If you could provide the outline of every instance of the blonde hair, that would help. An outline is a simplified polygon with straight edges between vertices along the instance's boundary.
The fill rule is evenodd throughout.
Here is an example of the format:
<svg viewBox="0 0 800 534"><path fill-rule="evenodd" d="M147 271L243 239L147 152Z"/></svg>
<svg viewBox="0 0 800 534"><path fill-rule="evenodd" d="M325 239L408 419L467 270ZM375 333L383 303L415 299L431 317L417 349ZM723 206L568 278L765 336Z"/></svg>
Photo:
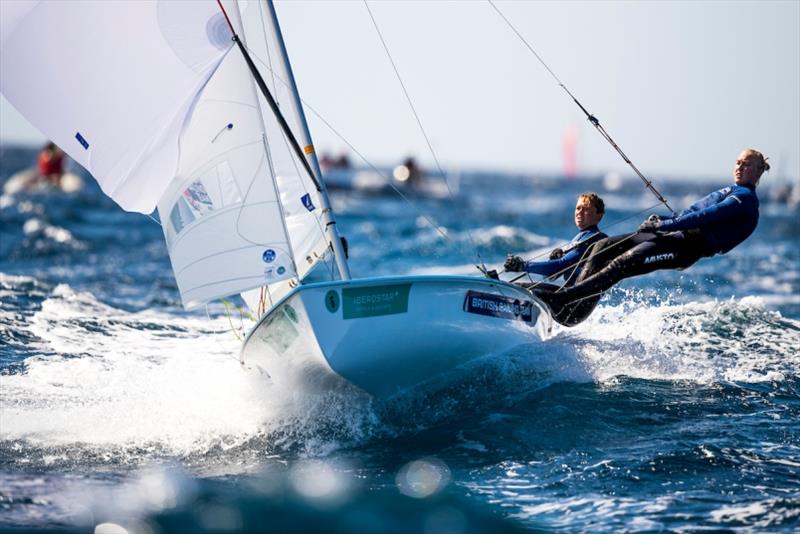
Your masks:
<svg viewBox="0 0 800 534"><path fill-rule="evenodd" d="M771 170L768 161L769 158L764 156L761 152L755 149L749 148L744 151L747 157L753 157L758 165L761 173Z"/></svg>
<svg viewBox="0 0 800 534"><path fill-rule="evenodd" d="M604 202L596 193L592 192L585 192L578 195L578 200L584 199L588 200L590 204L594 206L598 214L603 214L605 210Z"/></svg>

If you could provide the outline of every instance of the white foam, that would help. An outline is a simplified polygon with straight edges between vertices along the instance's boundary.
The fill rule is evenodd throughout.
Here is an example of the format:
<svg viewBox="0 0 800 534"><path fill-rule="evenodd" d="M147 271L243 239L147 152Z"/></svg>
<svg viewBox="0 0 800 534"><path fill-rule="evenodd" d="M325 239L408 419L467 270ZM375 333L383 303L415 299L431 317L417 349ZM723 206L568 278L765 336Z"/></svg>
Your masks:
<svg viewBox="0 0 800 534"><path fill-rule="evenodd" d="M28 348L40 354L26 359L23 373L0 376L1 440L22 440L45 447L78 444L99 449L154 450L169 454L205 453L213 449L223 450L255 440L267 440L265 445L295 450L313 456L325 455L342 446L359 443L387 430L366 396L347 386L323 395L307 395L302 384L273 384L257 373L244 371L237 359L240 343L230 330L226 316L207 318L152 311L126 312L98 302L91 294L74 292L69 286L59 285L25 327L38 341ZM545 385L554 381L609 382L621 375L646 379L695 381L700 383L781 381L797 374L800 362L796 348L800 343L800 324L765 309L762 299L749 297L737 300L683 304L601 306L589 320L575 328L558 330L553 340L476 365L479 375L467 373L466 379L481 382L481 377L513 383L519 377Z"/></svg>
<svg viewBox="0 0 800 534"><path fill-rule="evenodd" d="M543 246L550 245L554 240L546 236L540 235L523 228L504 225L498 225L487 228L483 228L473 229L468 232L459 232L458 237L462 238L468 242L471 236L473 242L479 245L489 245L494 239L515 240L520 240L537 245Z"/></svg>
<svg viewBox="0 0 800 534"><path fill-rule="evenodd" d="M150 311L128 313L99 303L89 294L72 292L67 286L59 286L32 319L29 331L42 340L34 349L49 354L27 358L25 373L1 376L0 399L2 403L2 439L7 440L24 439L45 445L80 443L95 445L147 446L156 443L168 450L183 452L216 446L229 447L261 431L265 416L264 395L252 375L243 371L237 359L239 343L227 328L227 320L172 316Z"/></svg>
<svg viewBox="0 0 800 534"><path fill-rule="evenodd" d="M208 318L149 311L131 313L103 304L88 293L76 293L68 285L58 285L26 327L40 341L30 348L41 354L26 359L24 373L0 376L0 411L2 415L1 440L22 440L44 448L77 445L81 448L107 449L137 457L154 450L158 454L183 455L228 449L255 440L269 440L264 446L291 447L313 456L327 454L342 444L368 436L378 422L371 410L370 400L350 387L324 395L306 395L301 384L274 384L261 374L244 369L237 358L241 343L233 333L226 316ZM336 423L333 434L326 427Z"/></svg>
<svg viewBox="0 0 800 534"><path fill-rule="evenodd" d="M86 248L85 244L77 240L69 230L58 226L51 225L42 219L34 217L25 221L23 225L23 233L27 236L41 236L58 243L67 244L76 249L82 250Z"/></svg>
<svg viewBox="0 0 800 534"><path fill-rule="evenodd" d="M596 381L605 382L621 375L638 378L662 380L688 380L702 383L729 382L751 383L781 381L798 371L800 360L796 348L800 343L800 322L783 318L776 312L765 310L763 298L745 297L739 300L676 304L648 305L629 302L616 306L600 306L588 321L572 329L560 328L553 342L575 346L584 361L587 370Z"/></svg>

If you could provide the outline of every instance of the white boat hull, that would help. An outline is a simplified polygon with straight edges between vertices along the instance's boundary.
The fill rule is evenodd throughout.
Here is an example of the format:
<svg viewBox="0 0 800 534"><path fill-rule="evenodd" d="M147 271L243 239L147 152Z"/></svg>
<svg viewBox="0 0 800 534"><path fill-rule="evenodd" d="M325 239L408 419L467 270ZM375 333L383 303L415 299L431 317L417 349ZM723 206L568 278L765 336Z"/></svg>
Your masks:
<svg viewBox="0 0 800 534"><path fill-rule="evenodd" d="M549 335L552 322L546 307L523 289L500 281L481 278L441 276L375 278L302 285L289 294L258 322L248 335L241 352L241 359L244 364L263 370L275 380L300 380L305 387L326 387L338 376L377 397L389 397L420 384L441 378L457 367L477 358L507 351L516 346L543 340Z"/></svg>

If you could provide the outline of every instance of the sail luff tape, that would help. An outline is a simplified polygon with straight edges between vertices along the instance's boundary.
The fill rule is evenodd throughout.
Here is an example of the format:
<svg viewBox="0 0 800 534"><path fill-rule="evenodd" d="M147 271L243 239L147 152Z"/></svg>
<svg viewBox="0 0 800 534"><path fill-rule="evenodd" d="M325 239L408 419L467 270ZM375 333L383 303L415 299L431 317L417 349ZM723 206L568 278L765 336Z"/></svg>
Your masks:
<svg viewBox="0 0 800 534"><path fill-rule="evenodd" d="M310 145L306 145L303 150L306 155L309 155L315 152L313 145L309 144Z"/></svg>

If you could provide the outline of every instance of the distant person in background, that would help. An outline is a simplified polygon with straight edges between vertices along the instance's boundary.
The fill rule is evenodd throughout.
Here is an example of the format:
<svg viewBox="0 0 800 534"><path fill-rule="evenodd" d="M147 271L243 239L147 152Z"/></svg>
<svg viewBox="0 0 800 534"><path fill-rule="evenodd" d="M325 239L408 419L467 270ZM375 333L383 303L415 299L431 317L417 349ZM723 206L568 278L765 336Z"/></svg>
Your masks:
<svg viewBox="0 0 800 534"><path fill-rule="evenodd" d="M607 237L598 226L605 213L604 201L595 193L587 192L578 196L574 214L574 222L579 231L567 244L550 252L548 260L542 261L524 261L521 257L514 255L508 257L503 268L509 272L524 272L537 274L554 279L561 277L565 278L565 286L571 285L577 278L581 270L580 261L593 243ZM564 309L553 318L563 324L576 324L591 312L599 299L582 301L579 305ZM552 292L558 289L556 285L539 282L527 283L519 284L530 289L545 289Z"/></svg>
<svg viewBox="0 0 800 534"><path fill-rule="evenodd" d="M52 142L48 142L42 149L38 155L37 160L37 168L40 182L44 182L52 186L59 186L61 177L64 172L64 153Z"/></svg>
<svg viewBox="0 0 800 534"><path fill-rule="evenodd" d="M322 172L326 172L333 167L333 159L328 152L323 152L319 158L319 162Z"/></svg>
<svg viewBox="0 0 800 534"><path fill-rule="evenodd" d="M422 176L422 172L419 166L413 157L408 157L404 160L403 165L407 168L408 174L407 183L411 186L415 186L421 182Z"/></svg>
<svg viewBox="0 0 800 534"><path fill-rule="evenodd" d="M334 168L345 169L350 169L352 166L350 159L347 153L343 152L334 160L333 165Z"/></svg>
<svg viewBox="0 0 800 534"><path fill-rule="evenodd" d="M771 167L762 153L753 149L745 149L737 158L734 169L734 185L713 192L675 216L663 218L653 214L641 224L637 232L598 240L588 252L588 258L574 285L556 290L546 287L533 289L534 293L549 305L556 315L564 307L588 298L598 298L605 291L623 279L648 273L661 269L685 269L701 258L726 253L738 245L753 233L759 220L759 201L755 191L762 174Z"/></svg>
<svg viewBox="0 0 800 534"><path fill-rule="evenodd" d="M329 153L323 153L319 161L323 171L328 171L334 169L342 169L346 170L352 167L348 154L343 151L340 155L334 158Z"/></svg>

